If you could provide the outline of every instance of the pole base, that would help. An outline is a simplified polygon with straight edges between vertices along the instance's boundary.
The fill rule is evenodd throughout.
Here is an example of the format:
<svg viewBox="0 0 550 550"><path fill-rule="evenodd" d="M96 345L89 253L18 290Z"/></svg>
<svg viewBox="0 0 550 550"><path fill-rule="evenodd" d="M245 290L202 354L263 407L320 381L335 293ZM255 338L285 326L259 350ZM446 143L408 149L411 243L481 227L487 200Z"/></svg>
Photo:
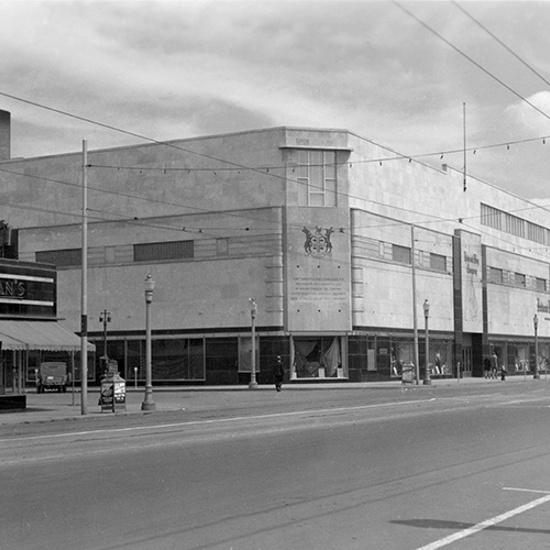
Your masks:
<svg viewBox="0 0 550 550"><path fill-rule="evenodd" d="M141 410L144 411L152 411L156 410L156 405L154 402L150 401L144 401L141 406Z"/></svg>
<svg viewBox="0 0 550 550"><path fill-rule="evenodd" d="M430 385L432 384L432 380L430 379L424 379L423 381L423 385Z"/></svg>
<svg viewBox="0 0 550 550"><path fill-rule="evenodd" d="M248 387L250 388L248 389L258 389L258 383L256 382L250 382Z"/></svg>

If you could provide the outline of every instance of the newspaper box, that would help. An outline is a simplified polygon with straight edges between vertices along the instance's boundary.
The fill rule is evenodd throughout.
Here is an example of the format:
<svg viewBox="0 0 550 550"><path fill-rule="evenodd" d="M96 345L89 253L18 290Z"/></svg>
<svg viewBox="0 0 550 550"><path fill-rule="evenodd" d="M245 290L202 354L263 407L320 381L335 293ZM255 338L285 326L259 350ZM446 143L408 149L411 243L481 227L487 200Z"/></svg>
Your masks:
<svg viewBox="0 0 550 550"><path fill-rule="evenodd" d="M115 412L117 408L126 409L126 384L124 379L117 373L113 374L109 373L102 378L101 382L99 403L102 411L107 410Z"/></svg>
<svg viewBox="0 0 550 550"><path fill-rule="evenodd" d="M411 362L407 364L403 364L402 369L402 384L412 384L415 378L414 373L415 371L414 366Z"/></svg>

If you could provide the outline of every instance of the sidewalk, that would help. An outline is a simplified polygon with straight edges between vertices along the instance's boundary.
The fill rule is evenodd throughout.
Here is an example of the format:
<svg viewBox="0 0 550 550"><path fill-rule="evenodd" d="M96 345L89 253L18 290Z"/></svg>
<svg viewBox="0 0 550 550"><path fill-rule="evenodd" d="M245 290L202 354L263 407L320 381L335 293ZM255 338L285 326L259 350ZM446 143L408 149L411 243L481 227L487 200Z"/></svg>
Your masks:
<svg viewBox="0 0 550 550"><path fill-rule="evenodd" d="M78 387L73 394L70 387L66 393L50 392L38 394L31 388L27 388L27 406L25 410L13 411L0 411L0 426L39 422L46 422L84 418L107 417L144 414L155 414L148 411L142 411L141 407L144 397L144 388L130 385L126 388L126 407L117 407L115 413L108 411L102 412L98 403L99 395L99 387L88 388L86 414L82 414L81 396ZM231 386L187 386L153 387L153 398L157 412L165 412L187 410L214 410L222 405L226 405L238 399L240 406L254 405L265 400L266 392L277 395L272 384L260 385L254 390L245 385ZM434 379L430 385L403 384L399 381L352 383L288 383L284 385L283 392L357 390L416 390L450 386L490 385L533 381L533 375L525 376L508 376L505 383L500 380L479 378L447 379ZM546 378L544 373L538 383L544 383Z"/></svg>

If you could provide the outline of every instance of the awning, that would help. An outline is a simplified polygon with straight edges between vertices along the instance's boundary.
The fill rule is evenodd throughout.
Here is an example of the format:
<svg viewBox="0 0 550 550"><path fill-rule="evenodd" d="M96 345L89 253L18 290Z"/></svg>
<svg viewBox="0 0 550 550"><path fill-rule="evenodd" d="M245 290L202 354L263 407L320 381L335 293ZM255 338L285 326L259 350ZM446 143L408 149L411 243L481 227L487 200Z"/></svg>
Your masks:
<svg viewBox="0 0 550 550"><path fill-rule="evenodd" d="M36 321L0 320L0 340L2 343L2 349L13 350L34 350L57 351L80 351L81 347L81 339L78 335L66 328L56 321ZM95 351L95 346L88 341L87 346L88 351Z"/></svg>

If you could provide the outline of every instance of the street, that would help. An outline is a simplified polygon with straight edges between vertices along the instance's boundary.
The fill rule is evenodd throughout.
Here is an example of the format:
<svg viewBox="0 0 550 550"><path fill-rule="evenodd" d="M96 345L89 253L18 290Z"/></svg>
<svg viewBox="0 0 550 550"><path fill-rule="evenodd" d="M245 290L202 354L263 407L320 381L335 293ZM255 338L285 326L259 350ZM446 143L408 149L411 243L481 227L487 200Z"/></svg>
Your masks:
<svg viewBox="0 0 550 550"><path fill-rule="evenodd" d="M188 396L189 409L155 415L100 418L92 422L50 423L0 427L0 465L2 476L1 548L8 550L53 549L97 550L118 549L192 550L205 549L274 550L331 549L452 550L539 548L549 547L547 519L550 508L550 474L548 470L550 394L546 381L449 388L416 388L411 391L343 390L293 391L217 396L224 404L217 409L200 405L201 395Z"/></svg>

